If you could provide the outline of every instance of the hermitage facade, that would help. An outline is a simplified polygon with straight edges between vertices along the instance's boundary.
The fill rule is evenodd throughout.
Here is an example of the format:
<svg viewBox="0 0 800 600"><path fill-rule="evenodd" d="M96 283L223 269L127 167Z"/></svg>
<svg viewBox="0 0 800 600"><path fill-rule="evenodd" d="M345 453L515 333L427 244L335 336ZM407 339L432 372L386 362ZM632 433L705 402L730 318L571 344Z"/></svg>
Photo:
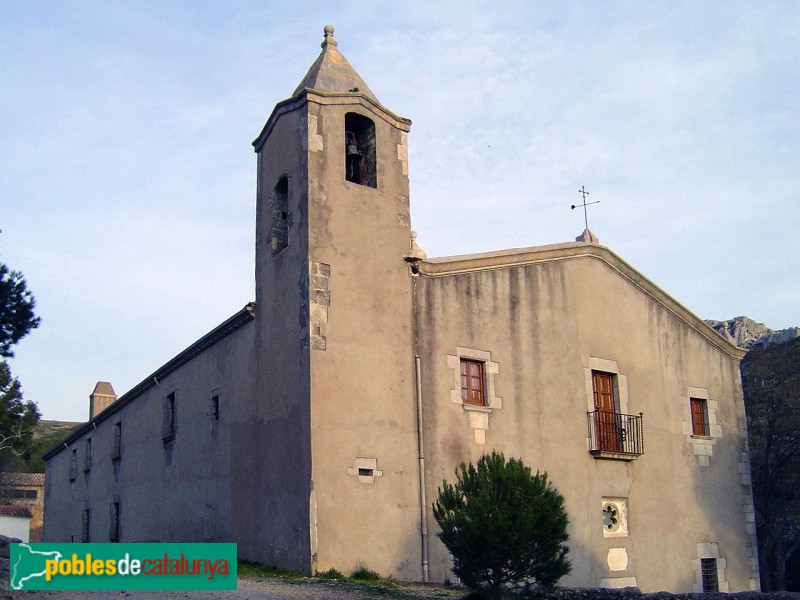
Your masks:
<svg viewBox="0 0 800 600"><path fill-rule="evenodd" d="M744 354L586 231L575 242L442 258L427 258L410 229L408 135L412 123L384 106L338 50L332 27L325 28L321 54L291 96L277 104L254 143L257 159L255 300L117 399L109 383L97 384L90 421L47 454L45 540L49 542L237 542L239 558L309 573L335 568L349 574L360 562L388 577L439 582L452 577L450 556L437 537L431 506L443 479L453 480L455 467L494 449L545 472L566 499L573 571L560 583L579 586L638 587L645 591L758 590L755 529L739 363Z"/></svg>

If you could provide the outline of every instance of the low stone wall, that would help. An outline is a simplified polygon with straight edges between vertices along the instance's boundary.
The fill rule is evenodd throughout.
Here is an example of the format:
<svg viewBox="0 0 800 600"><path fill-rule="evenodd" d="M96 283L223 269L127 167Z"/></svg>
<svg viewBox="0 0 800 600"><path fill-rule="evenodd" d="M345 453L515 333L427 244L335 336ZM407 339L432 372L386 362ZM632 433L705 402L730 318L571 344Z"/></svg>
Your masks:
<svg viewBox="0 0 800 600"><path fill-rule="evenodd" d="M784 592L763 593L757 592L713 593L683 593L675 594L666 592L644 593L635 588L614 589L596 588L558 588L554 591L537 594L537 599L546 600L800 600L800 593Z"/></svg>

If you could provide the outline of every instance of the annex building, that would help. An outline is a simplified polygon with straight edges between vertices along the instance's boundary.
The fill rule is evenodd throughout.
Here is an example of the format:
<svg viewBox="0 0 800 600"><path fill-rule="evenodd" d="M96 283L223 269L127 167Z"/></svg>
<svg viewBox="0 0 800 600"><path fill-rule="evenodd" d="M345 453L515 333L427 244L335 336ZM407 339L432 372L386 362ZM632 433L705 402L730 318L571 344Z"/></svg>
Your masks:
<svg viewBox="0 0 800 600"><path fill-rule="evenodd" d="M384 107L339 51L331 27L326 27L321 54L289 98L278 103L254 143L257 159L255 300L119 398L107 382L95 388L91 420L46 455L45 541L236 542L240 558L311 573L334 567L347 574L361 563L387 577L441 582L450 575L451 558L437 537L431 506L443 479L453 480L455 467L495 448L547 473L567 502L572 572L561 584L583 586L638 586L645 591L758 590L755 530L739 363L744 354L586 231L575 242L444 258L427 258L416 244L410 225L407 136L412 123Z"/></svg>

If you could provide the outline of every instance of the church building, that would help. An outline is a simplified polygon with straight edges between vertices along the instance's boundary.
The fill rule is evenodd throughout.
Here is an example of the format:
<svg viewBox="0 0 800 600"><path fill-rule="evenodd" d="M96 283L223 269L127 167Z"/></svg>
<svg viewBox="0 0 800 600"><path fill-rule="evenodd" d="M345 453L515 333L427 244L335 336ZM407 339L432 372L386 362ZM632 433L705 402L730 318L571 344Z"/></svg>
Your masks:
<svg viewBox="0 0 800 600"><path fill-rule="evenodd" d="M311 574L334 568L348 574L360 564L397 579L440 582L452 577L450 555L438 538L431 507L443 478L453 482L455 467L496 449L546 473L565 499L572 571L560 584L593 587L637 586L644 591L737 591L759 589L754 514L739 363L744 354L586 231L574 242L431 259L417 246L410 222L407 138L412 122L386 109L341 53L328 25L319 57L289 98L278 103L254 142L257 159L255 300L119 397L102 381L92 395L91 419L46 455L45 542L237 542L239 558Z"/></svg>

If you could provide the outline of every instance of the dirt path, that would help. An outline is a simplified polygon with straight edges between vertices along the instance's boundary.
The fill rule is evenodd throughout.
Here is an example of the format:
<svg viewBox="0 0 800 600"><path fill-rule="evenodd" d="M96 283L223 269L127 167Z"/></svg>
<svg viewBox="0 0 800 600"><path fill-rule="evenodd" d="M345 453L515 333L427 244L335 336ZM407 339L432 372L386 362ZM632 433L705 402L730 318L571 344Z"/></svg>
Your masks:
<svg viewBox="0 0 800 600"><path fill-rule="evenodd" d="M6 592L0 599L7 600L95 600L290 600L373 600L383 598L399 600L454 600L463 596L465 591L436 585L414 584L391 584L387 587L346 582L306 579L294 580L239 577L237 591L114 591Z"/></svg>

